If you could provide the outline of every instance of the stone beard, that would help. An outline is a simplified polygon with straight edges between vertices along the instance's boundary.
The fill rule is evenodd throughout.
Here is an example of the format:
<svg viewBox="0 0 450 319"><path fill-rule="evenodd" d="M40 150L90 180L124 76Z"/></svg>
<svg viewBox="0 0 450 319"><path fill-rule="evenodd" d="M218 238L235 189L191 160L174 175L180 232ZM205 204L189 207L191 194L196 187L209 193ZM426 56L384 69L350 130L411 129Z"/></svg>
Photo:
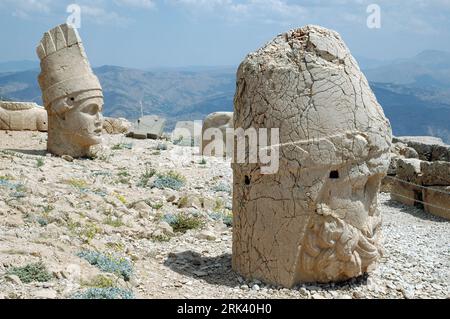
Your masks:
<svg viewBox="0 0 450 319"><path fill-rule="evenodd" d="M273 284L291 287L303 282L337 282L360 276L372 270L382 253L381 242L381 217L378 207L378 192L381 180L386 174L390 161L391 127L359 67L340 37L336 32L315 26L309 26L280 35L257 52L249 54L239 68L237 76L237 90L235 98L234 128L280 128L280 167L278 173L271 175L261 174L261 164L233 164L233 211L234 215L233 234L233 269L249 279L257 279Z"/></svg>
<svg viewBox="0 0 450 319"><path fill-rule="evenodd" d="M63 24L45 33L37 48L37 53L41 61L41 72L38 79L41 88L44 105L48 113L48 150L57 156L68 155L76 158L90 156L90 147L102 142L101 136L102 132L103 120L101 113L103 106L103 97L101 85L91 68L82 43L77 31L71 26Z"/></svg>

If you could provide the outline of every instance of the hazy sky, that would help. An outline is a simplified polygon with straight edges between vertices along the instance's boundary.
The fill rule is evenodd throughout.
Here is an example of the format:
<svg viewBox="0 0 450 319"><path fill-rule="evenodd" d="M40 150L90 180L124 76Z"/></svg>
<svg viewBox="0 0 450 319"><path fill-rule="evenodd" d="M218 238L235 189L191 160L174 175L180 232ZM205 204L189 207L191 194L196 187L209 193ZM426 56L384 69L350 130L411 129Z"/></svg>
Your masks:
<svg viewBox="0 0 450 319"><path fill-rule="evenodd" d="M432 49L450 51L450 0L297 0L85 0L0 0L0 61L23 60L36 60L35 47L45 31L60 23L64 23L69 15L66 11L68 4L77 3L81 8L81 26L80 33L92 64L96 66L108 64L142 68L152 67L214 65L237 65L246 54L258 48L281 32L308 24L318 24L339 31L355 56L382 60L413 56L423 50ZM369 4L378 4L381 9L381 29L371 29L367 27L367 9Z"/></svg>

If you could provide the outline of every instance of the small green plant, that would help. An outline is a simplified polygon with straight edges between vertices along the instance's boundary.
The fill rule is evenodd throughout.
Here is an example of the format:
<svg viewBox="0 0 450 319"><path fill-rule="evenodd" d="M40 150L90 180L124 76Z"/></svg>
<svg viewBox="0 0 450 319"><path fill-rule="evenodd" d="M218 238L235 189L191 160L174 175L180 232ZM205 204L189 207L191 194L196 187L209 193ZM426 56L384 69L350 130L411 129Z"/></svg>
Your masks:
<svg viewBox="0 0 450 319"><path fill-rule="evenodd" d="M228 210L225 210L221 212L213 212L209 214L209 217L216 221L218 220L222 220L222 221L226 226L231 227L232 227L233 223L233 215L232 211Z"/></svg>
<svg viewBox="0 0 450 319"><path fill-rule="evenodd" d="M36 164L37 168L39 168L45 165L44 159L43 158L39 158L36 160Z"/></svg>
<svg viewBox="0 0 450 319"><path fill-rule="evenodd" d="M120 144L116 144L110 149L115 150L119 150L128 149L128 150L132 149L133 145L132 143L118 143Z"/></svg>
<svg viewBox="0 0 450 319"><path fill-rule="evenodd" d="M85 299L83 300L94 299L134 299L134 295L132 291L119 288L115 287L108 287L104 288L90 288L81 293L77 293L71 298L76 299Z"/></svg>
<svg viewBox="0 0 450 319"><path fill-rule="evenodd" d="M118 228L125 225L122 220L121 218L114 218L110 216L109 216L104 220L104 224L117 228Z"/></svg>
<svg viewBox="0 0 450 319"><path fill-rule="evenodd" d="M224 205L223 201L219 198L217 198L215 202L215 205L213 210L216 212L220 212L224 209Z"/></svg>
<svg viewBox="0 0 450 319"><path fill-rule="evenodd" d="M213 191L218 192L220 192L231 193L231 189L230 185L224 183L220 183L213 187Z"/></svg>
<svg viewBox="0 0 450 319"><path fill-rule="evenodd" d="M127 203L127 202L126 198L122 195L115 193L114 192L114 196L123 204L126 205Z"/></svg>
<svg viewBox="0 0 450 319"><path fill-rule="evenodd" d="M64 183L69 185L80 190L83 190L87 188L88 186L87 182L83 180L79 179L67 179L69 180L65 180Z"/></svg>
<svg viewBox="0 0 450 319"><path fill-rule="evenodd" d="M168 242L170 241L170 237L166 235L152 235L151 238L152 241L157 242Z"/></svg>
<svg viewBox="0 0 450 319"><path fill-rule="evenodd" d="M113 273L123 277L124 280L129 281L133 273L133 266L131 262L126 258L109 255L94 251L83 251L79 253L78 252L77 256L84 259L92 265L96 266L96 267L105 272Z"/></svg>
<svg viewBox="0 0 450 319"><path fill-rule="evenodd" d="M206 159L205 158L201 158L203 159L198 163L201 165L206 165L207 163Z"/></svg>
<svg viewBox="0 0 450 319"><path fill-rule="evenodd" d="M8 270L6 274L14 275L18 276L22 282L26 283L37 282L46 282L52 280L52 275L48 271L44 264L41 262L37 262L39 263L29 264L23 267L13 267Z"/></svg>
<svg viewBox="0 0 450 319"><path fill-rule="evenodd" d="M147 187L151 178L156 174L156 170L154 169L149 169L147 168L145 172L140 176L139 181L137 186L139 187L143 187L143 188Z"/></svg>
<svg viewBox="0 0 450 319"><path fill-rule="evenodd" d="M186 183L186 178L179 173L174 171L170 171L166 173L158 175L157 179L154 181L153 186L160 189L165 189L167 188L179 191L182 187L184 187Z"/></svg>
<svg viewBox="0 0 450 319"><path fill-rule="evenodd" d="M106 245L106 247L115 251L116 252L123 252L125 249L125 245L119 242L107 242Z"/></svg>
<svg viewBox="0 0 450 319"><path fill-rule="evenodd" d="M104 276L105 275L96 275L92 280L87 282L83 282L82 285L86 287L99 288L103 288L114 287L114 282L112 278Z"/></svg>
<svg viewBox="0 0 450 319"><path fill-rule="evenodd" d="M68 220L67 225L68 229L75 235L79 237L82 240L87 243L89 243L94 239L96 235L102 232L101 228L100 228L96 225L90 222L89 222L84 225L79 222L75 222L72 220Z"/></svg>
<svg viewBox="0 0 450 319"><path fill-rule="evenodd" d="M178 208L186 208L188 206L189 202L189 200L187 196L185 196L181 197L178 201Z"/></svg>
<svg viewBox="0 0 450 319"><path fill-rule="evenodd" d="M172 226L174 232L181 233L185 233L189 230L196 229L203 227L204 223L202 219L200 217L194 216L190 216L180 213L176 215L167 215L163 217L163 220L167 222L168 224Z"/></svg>
<svg viewBox="0 0 450 319"><path fill-rule="evenodd" d="M123 177L130 177L130 174L125 170L121 170L118 174L118 176Z"/></svg>
<svg viewBox="0 0 450 319"><path fill-rule="evenodd" d="M159 210L164 207L164 204L162 203L150 203L150 207L151 207L156 210Z"/></svg>

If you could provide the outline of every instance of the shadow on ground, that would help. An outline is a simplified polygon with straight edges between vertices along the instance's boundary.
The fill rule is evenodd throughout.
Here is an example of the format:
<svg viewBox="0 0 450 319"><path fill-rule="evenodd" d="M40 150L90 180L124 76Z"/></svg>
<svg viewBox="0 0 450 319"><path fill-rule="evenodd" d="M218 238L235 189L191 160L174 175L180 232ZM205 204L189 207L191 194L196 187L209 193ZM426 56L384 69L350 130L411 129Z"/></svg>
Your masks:
<svg viewBox="0 0 450 319"><path fill-rule="evenodd" d="M16 153L20 153L25 155L38 156L46 156L47 152L48 154L47 150L43 149L37 150L32 150L14 149L7 149L7 151Z"/></svg>
<svg viewBox="0 0 450 319"><path fill-rule="evenodd" d="M232 270L230 253L214 257L206 257L196 252L189 251L177 253L171 253L164 263L165 266L182 275L205 281L209 284L227 286L232 288L241 286L243 282L239 281L239 275ZM303 285L307 288L329 290L336 290L347 289L349 285L356 286L367 286L369 275L365 274L363 276L342 282L331 284L324 284L312 283ZM280 289L284 287L271 286L271 288Z"/></svg>

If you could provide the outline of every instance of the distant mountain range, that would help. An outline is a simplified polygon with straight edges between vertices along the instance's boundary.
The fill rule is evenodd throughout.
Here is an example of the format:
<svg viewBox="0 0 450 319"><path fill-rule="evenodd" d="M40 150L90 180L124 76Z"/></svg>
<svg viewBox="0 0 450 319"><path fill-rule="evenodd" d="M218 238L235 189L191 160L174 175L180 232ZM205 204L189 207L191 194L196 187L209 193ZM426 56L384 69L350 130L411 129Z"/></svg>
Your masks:
<svg viewBox="0 0 450 319"><path fill-rule="evenodd" d="M235 88L235 79L236 67L200 67L142 70L112 66L104 66L94 69L103 86L105 98L104 115L115 117L123 117L133 120L140 116L142 102L144 114L156 114L168 118L168 129L172 129L178 120L193 120L203 119L207 114L217 111L232 111ZM360 65L364 70L379 101L392 123L395 135L435 135L450 143L450 53L435 51L426 51L412 58L387 62L367 59L361 59ZM35 64L30 70L25 67L32 65L29 61L22 64L18 62L0 63L0 95L7 99L41 102L41 93L37 83L38 69ZM19 71L5 71L7 66L10 70L14 67Z"/></svg>

